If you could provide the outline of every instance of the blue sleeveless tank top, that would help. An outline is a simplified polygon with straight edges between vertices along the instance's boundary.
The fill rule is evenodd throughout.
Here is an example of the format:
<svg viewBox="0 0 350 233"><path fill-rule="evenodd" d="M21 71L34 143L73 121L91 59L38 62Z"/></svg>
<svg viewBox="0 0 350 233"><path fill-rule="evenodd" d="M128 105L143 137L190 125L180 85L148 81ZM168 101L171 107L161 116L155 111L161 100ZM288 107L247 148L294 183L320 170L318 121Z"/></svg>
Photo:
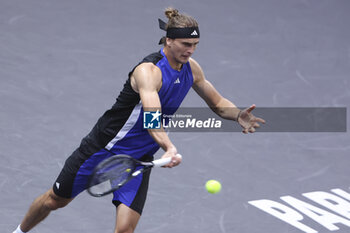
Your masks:
<svg viewBox="0 0 350 233"><path fill-rule="evenodd" d="M124 87L124 89L119 96L115 105L118 106L118 101L126 106L130 105L129 101L135 103L130 112L126 117L123 124L119 127L118 131L114 133L114 137L109 140L105 148L116 154L127 154L137 159L141 158L145 155L153 155L159 148L159 146L148 133L148 130L143 128L143 108L138 94L133 91L128 80ZM162 49L160 52L152 54L146 57L140 64L144 62L151 62L157 66L162 71L162 84L161 88L158 92L162 108L162 113L168 115L173 115L179 107L193 84L193 77L191 68L189 62L183 65L180 71L172 69ZM106 111L105 115L108 115Z"/></svg>

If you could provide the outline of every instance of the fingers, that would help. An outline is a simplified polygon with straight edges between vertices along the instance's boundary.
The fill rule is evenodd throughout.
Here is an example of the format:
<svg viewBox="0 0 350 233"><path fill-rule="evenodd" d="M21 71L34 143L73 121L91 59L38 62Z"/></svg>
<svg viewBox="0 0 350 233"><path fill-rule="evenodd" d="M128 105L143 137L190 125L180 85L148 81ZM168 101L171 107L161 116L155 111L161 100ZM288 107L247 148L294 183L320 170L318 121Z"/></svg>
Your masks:
<svg viewBox="0 0 350 233"><path fill-rule="evenodd" d="M247 128L242 131L244 134L253 133L257 130L253 127L249 127L251 128Z"/></svg>
<svg viewBox="0 0 350 233"><path fill-rule="evenodd" d="M258 122L265 124L266 122L264 119L260 118L256 118L255 121Z"/></svg>
<svg viewBox="0 0 350 233"><path fill-rule="evenodd" d="M254 104L252 105L248 108L247 107L247 112L250 113L252 113L250 112L256 108L256 105Z"/></svg>
<svg viewBox="0 0 350 233"><path fill-rule="evenodd" d="M256 128L259 128L260 126L256 121L252 121L252 122L249 126L245 127L243 131L242 132L246 134L251 133L252 133L256 132Z"/></svg>
<svg viewBox="0 0 350 233"><path fill-rule="evenodd" d="M260 125L259 124L255 122L253 125L254 128L260 128Z"/></svg>
<svg viewBox="0 0 350 233"><path fill-rule="evenodd" d="M171 161L170 163L164 166L164 167L168 168L172 168L179 165L181 163L176 161Z"/></svg>
<svg viewBox="0 0 350 233"><path fill-rule="evenodd" d="M242 112L239 123L243 128L243 130L242 132L246 134L256 132L256 128L259 128L260 126L259 122L260 123L265 124L265 120L261 118L257 117L256 117L251 113L256 107L256 105L254 104L247 108Z"/></svg>
<svg viewBox="0 0 350 233"><path fill-rule="evenodd" d="M176 156L172 156L172 158L170 162L171 163L169 163L163 167L170 168L171 168L179 165L182 161L182 157L177 155Z"/></svg>
<svg viewBox="0 0 350 233"><path fill-rule="evenodd" d="M251 127L249 130L250 133L254 133L256 131L254 127Z"/></svg>

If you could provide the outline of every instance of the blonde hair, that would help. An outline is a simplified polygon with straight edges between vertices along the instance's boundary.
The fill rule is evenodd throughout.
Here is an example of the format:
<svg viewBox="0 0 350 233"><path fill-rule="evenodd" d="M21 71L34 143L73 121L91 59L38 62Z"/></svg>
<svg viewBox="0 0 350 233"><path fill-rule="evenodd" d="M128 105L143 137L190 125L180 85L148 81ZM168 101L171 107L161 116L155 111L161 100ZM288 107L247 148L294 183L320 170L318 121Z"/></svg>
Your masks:
<svg viewBox="0 0 350 233"><path fill-rule="evenodd" d="M198 27L198 24L196 20L192 17L188 15L184 14L180 14L178 10L171 7L169 7L165 9L165 16L169 19L167 24L167 28L175 28L194 27Z"/></svg>

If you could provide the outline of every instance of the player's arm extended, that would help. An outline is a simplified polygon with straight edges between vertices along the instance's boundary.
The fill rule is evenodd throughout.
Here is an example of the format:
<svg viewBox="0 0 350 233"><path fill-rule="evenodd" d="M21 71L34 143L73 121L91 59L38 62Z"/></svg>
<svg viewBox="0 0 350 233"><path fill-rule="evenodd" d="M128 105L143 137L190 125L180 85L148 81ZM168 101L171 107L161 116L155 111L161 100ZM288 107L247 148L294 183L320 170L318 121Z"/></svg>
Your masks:
<svg viewBox="0 0 350 233"><path fill-rule="evenodd" d="M161 105L158 93L161 87L162 83L162 75L160 69L152 63L143 63L136 68L130 78L132 88L137 92L140 96L144 111L157 111L161 112ZM165 167L172 167L177 165L181 162L181 158L176 157L177 150L162 127L161 129L148 129L148 132L157 143L166 153L161 157L172 157L173 162Z"/></svg>
<svg viewBox="0 0 350 233"><path fill-rule="evenodd" d="M205 78L203 71L198 63L193 59L191 59L190 62L194 80L193 88L196 92L207 104L213 111L221 117L225 119L233 120L237 120L239 114L241 110L233 103L227 99L220 95L220 94L211 83L207 80Z"/></svg>
<svg viewBox="0 0 350 233"><path fill-rule="evenodd" d="M195 60L191 59L190 60L191 67L194 79L193 88L198 94L216 114L225 119L234 120L238 122L241 126L243 128L242 132L245 133L251 132L249 133L254 133L256 128L260 127L259 123L265 123L265 120L261 118L256 117L250 112L256 107L253 105L248 108L241 110L233 103L227 99L221 96L211 83L207 80L205 78L203 71L198 63Z"/></svg>

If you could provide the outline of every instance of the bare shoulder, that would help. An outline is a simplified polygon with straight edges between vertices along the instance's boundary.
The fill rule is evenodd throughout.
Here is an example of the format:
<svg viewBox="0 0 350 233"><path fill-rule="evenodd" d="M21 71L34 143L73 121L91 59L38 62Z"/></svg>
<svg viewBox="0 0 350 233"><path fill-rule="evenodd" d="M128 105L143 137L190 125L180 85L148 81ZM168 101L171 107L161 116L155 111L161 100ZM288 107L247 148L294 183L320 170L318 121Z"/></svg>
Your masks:
<svg viewBox="0 0 350 233"><path fill-rule="evenodd" d="M195 60L196 59L190 58L189 62L192 70L194 81L194 82L198 82L199 81L204 80L204 73L201 67L197 61Z"/></svg>
<svg viewBox="0 0 350 233"><path fill-rule="evenodd" d="M152 63L148 62L140 64L136 67L133 73L133 76L139 76L137 75L148 76L161 75L161 71L157 66Z"/></svg>
<svg viewBox="0 0 350 233"><path fill-rule="evenodd" d="M158 90L160 89L162 82L162 75L161 71L157 66L152 63L143 63L137 66L132 74L131 73L130 79L131 85L134 90L134 91L139 92L139 88L144 86L151 87L153 87L152 86Z"/></svg>

